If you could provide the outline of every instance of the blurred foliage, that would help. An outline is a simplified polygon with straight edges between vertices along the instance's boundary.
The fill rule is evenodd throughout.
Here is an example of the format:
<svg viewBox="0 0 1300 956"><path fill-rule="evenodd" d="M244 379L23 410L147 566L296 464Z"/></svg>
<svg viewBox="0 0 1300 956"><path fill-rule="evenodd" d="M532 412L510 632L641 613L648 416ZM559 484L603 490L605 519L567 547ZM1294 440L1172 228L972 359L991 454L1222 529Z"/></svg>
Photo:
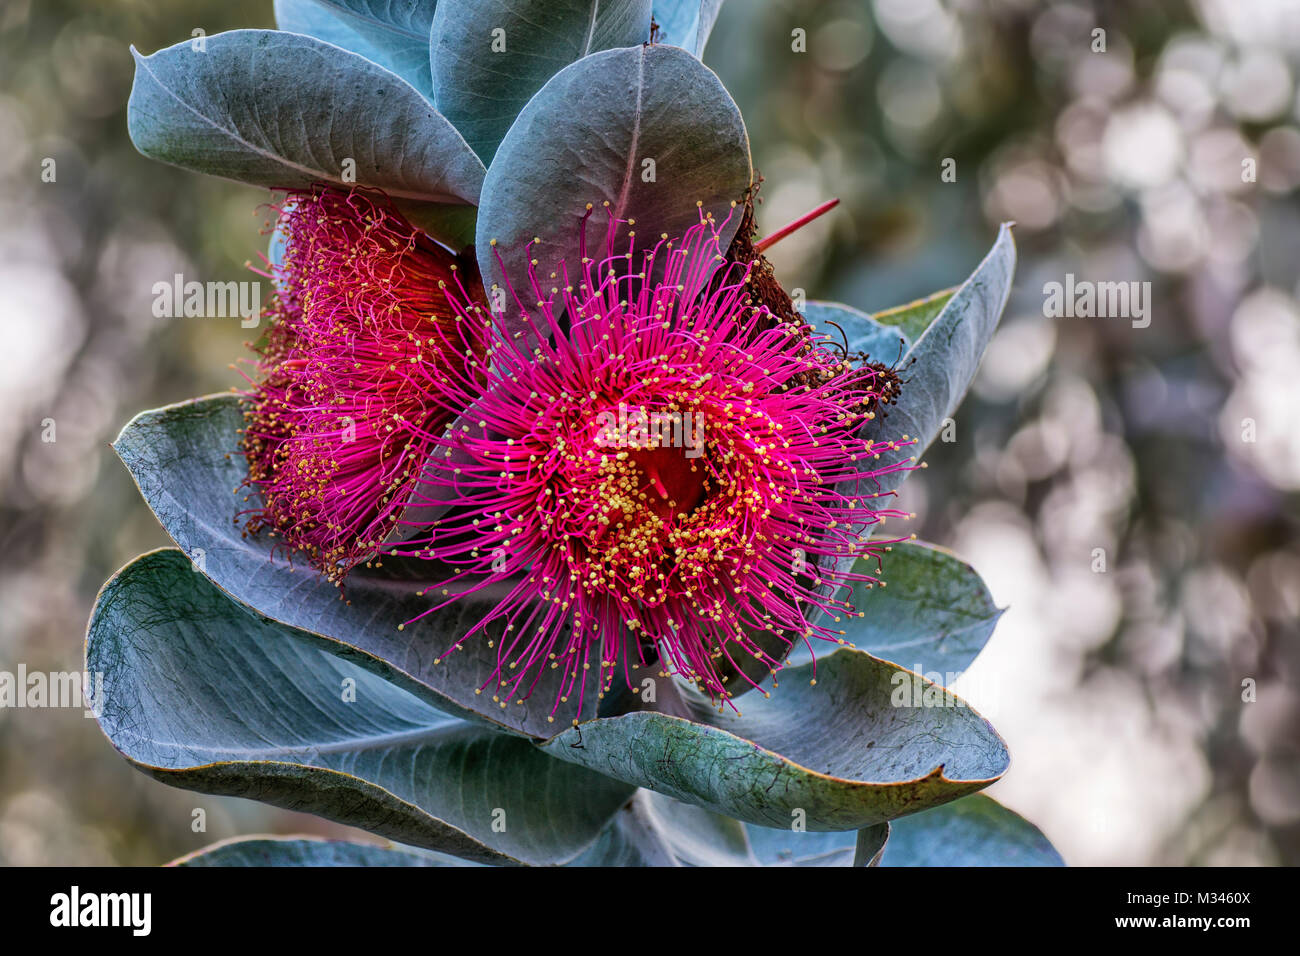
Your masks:
<svg viewBox="0 0 1300 956"><path fill-rule="evenodd" d="M1300 138L1295 87L1300 76L1300 7L1286 0L1053 3L1020 0L729 0L704 55L741 106L764 183L759 226L768 232L832 195L843 205L771 250L784 286L876 311L952 284L972 269L1002 219L1015 219L1022 258L1014 298L949 443L937 443L903 493L916 532L969 558L1009 609L984 656L957 686L1006 734L1017 762L994 794L1039 824L1072 863L1300 863L1300 427L1300 318L1294 260L1300 245ZM175 275L239 280L264 248L265 193L150 163L133 152L123 120L132 71L128 44L149 52L203 30L273 25L270 0L153 3L145 0L3 0L0 26L0 311L9 355L0 389L0 671L78 669L86 616L100 582L139 551L168 543L106 445L134 411L233 386L246 332L234 320L154 318L151 286ZM237 832L340 832L328 824L253 804L176 792L129 769L80 710L0 710L0 863L156 863ZM1045 318L1043 286L1070 273L1082 280L1152 282L1152 320ZM207 810L206 833L191 829L196 806ZM57 442L41 441L46 418L56 421ZM55 160L56 182L40 179L45 158ZM1242 701L1244 679L1256 682L1256 702Z"/></svg>

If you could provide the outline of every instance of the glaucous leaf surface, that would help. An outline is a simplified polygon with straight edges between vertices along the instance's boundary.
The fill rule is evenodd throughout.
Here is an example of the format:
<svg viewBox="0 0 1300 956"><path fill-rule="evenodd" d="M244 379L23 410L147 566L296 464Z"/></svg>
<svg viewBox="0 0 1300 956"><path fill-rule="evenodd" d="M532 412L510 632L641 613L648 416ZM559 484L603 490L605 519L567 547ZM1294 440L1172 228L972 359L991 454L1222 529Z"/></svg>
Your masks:
<svg viewBox="0 0 1300 956"><path fill-rule="evenodd" d="M893 365L905 354L912 344L901 328L881 324L868 314L841 304L821 301L807 301L801 315L818 333L828 336L832 343L846 345L849 353L865 353L871 361Z"/></svg>
<svg viewBox="0 0 1300 956"><path fill-rule="evenodd" d="M538 260L538 278L550 288L549 274L565 262L572 273L579 265L579 228L588 203L595 207L587 226L588 248L595 257L604 253L608 219L604 203L617 217L634 219L638 252L659 241L661 233L677 238L700 220L698 202L721 223L720 242L724 250L738 227L740 216L732 205L741 200L752 179L748 138L739 110L715 74L678 46L636 46L593 53L558 72L526 105L502 141L484 181L476 241L479 266L487 289L505 278L524 302L535 301L528 273L529 258ZM619 253L627 251L627 241L620 239Z"/></svg>
<svg viewBox="0 0 1300 956"><path fill-rule="evenodd" d="M746 831L753 853L763 866L851 867L855 859L857 833L853 831L798 831L788 827L780 828L746 825Z"/></svg>
<svg viewBox="0 0 1300 956"><path fill-rule="evenodd" d="M890 824L882 824L857 833L785 832L745 825L651 791L640 790L615 815L592 846L566 865L570 867L721 866L852 866L855 841L877 850ZM383 845L306 837L257 837L226 840L186 855L168 865L189 867L246 866L371 866L394 867L463 866L479 865L443 854L392 844Z"/></svg>
<svg viewBox="0 0 1300 956"><path fill-rule="evenodd" d="M750 851L744 826L737 821L642 788L621 810L593 846L571 864L575 866L750 866L759 863Z"/></svg>
<svg viewBox="0 0 1300 956"><path fill-rule="evenodd" d="M791 845L801 845L804 855L784 854L785 835L777 831L745 824L643 788L621 809L594 846L569 865L576 866L792 866L853 865L855 860L854 841L863 848L857 855L865 861L860 865L877 865L890 825L886 822L855 833L789 832Z"/></svg>
<svg viewBox="0 0 1300 956"><path fill-rule="evenodd" d="M919 461L945 420L955 414L970 385L1007 302L1013 280L1016 257L1010 226L1004 223L990 252L966 281L944 303L929 325L917 336L899 367L904 382L898 402L866 427L865 436L877 441L899 439L906 435L919 441L882 454L879 465L915 458ZM906 471L883 477L880 484L884 491L898 486L906 478ZM921 299L921 309L930 309L940 299L932 296L930 301ZM904 319L897 323L906 329L909 321Z"/></svg>
<svg viewBox="0 0 1300 956"><path fill-rule="evenodd" d="M631 797L632 787L548 757L526 740L448 716L413 695L230 600L174 548L143 554L104 585L87 629L86 671L103 675L104 694L98 720L113 745L138 768L171 785L204 792L246 797L360 827L388 838L482 862L552 864L572 859L589 846L615 811Z"/></svg>
<svg viewBox="0 0 1300 956"><path fill-rule="evenodd" d="M630 805L623 808L593 847L572 865L741 865L818 867L881 866L1064 866L1059 853L1035 826L984 794L974 794L936 808L856 831L825 831L778 829L747 824L739 835L731 829L735 822L649 791L640 790ZM648 826L636 824L639 818L650 822Z"/></svg>
<svg viewBox="0 0 1300 956"><path fill-rule="evenodd" d="M1019 815L984 794L977 794L936 809L923 812L894 822L882 862L883 866L1065 866L1061 856L1039 829Z"/></svg>
<svg viewBox="0 0 1300 956"><path fill-rule="evenodd" d="M659 27L657 42L682 47L697 57L701 57L710 34L722 7L724 0L655 0L653 10L655 20Z"/></svg>
<svg viewBox="0 0 1300 956"><path fill-rule="evenodd" d="M468 866L475 864L449 856L391 844L375 844L307 837L254 836L231 839L208 846L172 861L168 866L187 867L401 867Z"/></svg>
<svg viewBox="0 0 1300 956"><path fill-rule="evenodd" d="M880 574L888 586L868 588L859 583L844 597L856 607L860 616L841 614L835 626L845 631L845 638L859 649L923 673L957 673L966 669L986 644L1003 610L997 608L987 587L972 567L945 549L919 541L892 545L883 558L881 574L872 562L862 570ZM805 645L796 645L786 663L803 663L812 656ZM830 626L825 612L818 611L815 621Z"/></svg>
<svg viewBox="0 0 1300 956"><path fill-rule="evenodd" d="M565 731L540 746L554 756L751 824L785 828L798 819L810 830L856 830L953 800L989 785L1004 772L1009 761L1005 745L990 724L961 701L906 670L859 651L842 648L816 662L784 671L768 697L745 697L742 715L716 710L692 694L693 718L643 711L589 721Z"/></svg>
<svg viewBox="0 0 1300 956"><path fill-rule="evenodd" d="M275 21L281 30L313 36L366 57L405 79L431 102L433 98L429 50L431 24L437 0L274 0Z"/></svg>
<svg viewBox="0 0 1300 956"><path fill-rule="evenodd" d="M915 866L1064 866L1060 855L1037 827L985 794L973 794L942 806L893 820L878 865L886 867ZM793 832L749 825L745 828L754 854L764 865L812 865L851 866L860 837L852 833Z"/></svg>
<svg viewBox="0 0 1300 956"><path fill-rule="evenodd" d="M188 40L145 57L134 51L137 73L128 105L128 128L132 141L143 155L174 165L268 188L306 187L316 183L381 187L413 221L440 239L448 235L448 207L477 204L485 173L483 165L453 126L411 84L366 58L309 36L278 31L237 30L205 38L206 49L199 53ZM460 221L455 231L463 239L464 225Z"/></svg>
<svg viewBox="0 0 1300 956"><path fill-rule="evenodd" d="M458 0L440 4L432 24L431 51L437 107L456 127L485 163L490 163L508 129L526 103L557 71L593 52L645 42L650 34L651 0Z"/></svg>

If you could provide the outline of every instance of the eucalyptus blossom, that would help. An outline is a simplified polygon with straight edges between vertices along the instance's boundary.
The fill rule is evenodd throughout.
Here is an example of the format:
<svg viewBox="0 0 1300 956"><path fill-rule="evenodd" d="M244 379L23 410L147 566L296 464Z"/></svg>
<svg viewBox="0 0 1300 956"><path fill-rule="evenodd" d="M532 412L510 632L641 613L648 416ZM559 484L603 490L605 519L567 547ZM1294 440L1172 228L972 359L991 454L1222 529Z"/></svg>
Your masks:
<svg viewBox="0 0 1300 956"><path fill-rule="evenodd" d="M138 56L128 125L145 156L274 191L267 331L236 390L138 414L114 445L176 547L141 555L104 585L89 627L86 670L105 674L99 724L131 763L173 786L252 797L371 830L385 846L249 838L189 854L181 863L669 865L1060 863L1034 826L980 793L1008 769L1007 746L975 709L922 675L963 671L989 638L1000 613L975 571L949 552L916 540L894 495L963 397L1005 305L1016 257L1008 228L960 286L875 316L832 302L792 300L766 258L754 227L755 176L743 119L719 78L699 60L721 4L688 0L367 2L281 0L278 31L240 30Z"/></svg>

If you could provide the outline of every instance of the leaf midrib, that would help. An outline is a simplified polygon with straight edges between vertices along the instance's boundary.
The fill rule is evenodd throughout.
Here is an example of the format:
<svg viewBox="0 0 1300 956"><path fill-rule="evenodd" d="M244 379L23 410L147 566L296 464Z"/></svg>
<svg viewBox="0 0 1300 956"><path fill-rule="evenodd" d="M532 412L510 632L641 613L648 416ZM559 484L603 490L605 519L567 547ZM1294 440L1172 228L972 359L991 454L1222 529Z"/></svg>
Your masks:
<svg viewBox="0 0 1300 956"><path fill-rule="evenodd" d="M422 727L404 731L344 739L317 746L302 746L267 748L237 747L225 748L198 748L171 740L164 741L156 737L142 735L124 728L118 730L121 739L132 738L138 741L145 741L156 748L171 747L191 753L213 754L213 762L230 762L241 754L255 760L272 761L295 756L309 757L315 755L342 753L362 753L368 751L435 742L465 731L467 725L458 722L434 727ZM169 769L187 769L184 767L173 767Z"/></svg>
<svg viewBox="0 0 1300 956"><path fill-rule="evenodd" d="M393 33L409 41L418 43L422 41L427 42L428 36L421 33L401 26L395 22L366 16L334 0L313 0L318 4L329 9L342 18Z"/></svg>
<svg viewBox="0 0 1300 956"><path fill-rule="evenodd" d="M288 158L262 148L243 137L239 131L223 125L199 110L182 98L163 82L157 74L148 64L149 57L138 56L137 62L147 73L157 88L213 129L262 158L311 178L336 183L340 182L338 176L294 162ZM386 186L384 191L391 197L420 202L435 202L428 192L407 190ZM405 82L395 74L394 78L401 82ZM348 51L342 51L355 56Z"/></svg>

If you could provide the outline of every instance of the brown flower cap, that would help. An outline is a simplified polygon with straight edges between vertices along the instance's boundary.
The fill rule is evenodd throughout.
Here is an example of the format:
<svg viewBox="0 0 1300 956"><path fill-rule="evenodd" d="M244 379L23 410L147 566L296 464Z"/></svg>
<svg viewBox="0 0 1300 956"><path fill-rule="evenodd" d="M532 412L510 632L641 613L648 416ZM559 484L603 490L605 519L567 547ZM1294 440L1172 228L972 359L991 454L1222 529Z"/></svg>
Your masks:
<svg viewBox="0 0 1300 956"><path fill-rule="evenodd" d="M782 325L794 326L805 336L811 335L812 330L776 277L772 264L758 249L755 210L763 177L756 173L754 182L745 194L739 227L726 253L727 261L752 263L747 304L766 308L768 315L764 329ZM839 329L845 340L842 350L845 370L865 364L876 372L881 393L878 397L873 395L862 411L884 415L883 408L896 403L903 384L895 365L872 359L867 353L849 351L846 333ZM790 382L790 387L813 384L807 381Z"/></svg>

